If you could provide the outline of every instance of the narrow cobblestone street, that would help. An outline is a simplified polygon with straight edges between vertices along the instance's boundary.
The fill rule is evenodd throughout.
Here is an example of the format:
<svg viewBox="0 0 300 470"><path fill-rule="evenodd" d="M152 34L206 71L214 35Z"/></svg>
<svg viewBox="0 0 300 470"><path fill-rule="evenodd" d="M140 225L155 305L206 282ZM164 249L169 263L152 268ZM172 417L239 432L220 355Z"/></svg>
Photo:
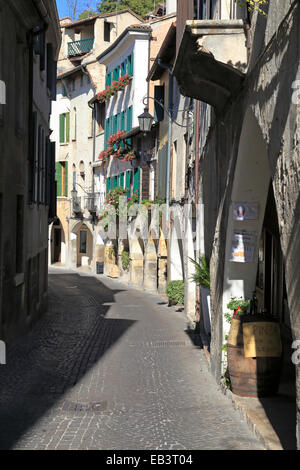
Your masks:
<svg viewBox="0 0 300 470"><path fill-rule="evenodd" d="M116 281L52 268L49 277L49 311L28 335L8 348L7 365L0 367L0 449L248 449L263 449L228 401L218 390L206 367L201 351L195 347L184 330L185 324L183 313L167 308L159 297L127 288Z"/></svg>

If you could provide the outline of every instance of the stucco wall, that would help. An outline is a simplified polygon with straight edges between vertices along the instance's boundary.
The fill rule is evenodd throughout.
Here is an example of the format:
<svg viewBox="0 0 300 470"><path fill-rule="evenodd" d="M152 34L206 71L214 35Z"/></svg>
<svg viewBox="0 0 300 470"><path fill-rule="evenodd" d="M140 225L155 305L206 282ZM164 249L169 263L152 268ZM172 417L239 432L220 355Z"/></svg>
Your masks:
<svg viewBox="0 0 300 470"><path fill-rule="evenodd" d="M212 323L211 362L213 373L219 378L221 369L221 348L223 337L224 289L224 271L228 256L226 252L226 235L229 221L232 216L230 208L234 196L233 189L238 180L237 159L242 127L247 110L254 115L266 149L269 171L264 171L266 186L271 176L275 197L279 225L281 246L284 258L287 293L294 339L300 339L300 281L297 263L300 255L299 208L300 123L298 106L292 102L293 82L300 78L299 35L300 4L295 1L289 15L279 28L262 55L261 38L270 36L270 31L275 31L280 22L279 13L286 12L286 8L276 9L277 2L272 2L267 19L259 19L252 27L253 47L251 73L247 78L242 91L230 108L226 109L222 117L216 121L209 134L207 143L202 156L201 166L204 183L206 253L211 257ZM248 145L253 147L253 159L257 158L257 149L250 138ZM246 188L252 176L244 174ZM300 391L299 371L297 366L298 397ZM245 150L239 158L246 159ZM237 278L246 279L243 275L239 274ZM259 150L258 159L262 155ZM259 61L254 62L259 55ZM298 409L300 402L298 398Z"/></svg>

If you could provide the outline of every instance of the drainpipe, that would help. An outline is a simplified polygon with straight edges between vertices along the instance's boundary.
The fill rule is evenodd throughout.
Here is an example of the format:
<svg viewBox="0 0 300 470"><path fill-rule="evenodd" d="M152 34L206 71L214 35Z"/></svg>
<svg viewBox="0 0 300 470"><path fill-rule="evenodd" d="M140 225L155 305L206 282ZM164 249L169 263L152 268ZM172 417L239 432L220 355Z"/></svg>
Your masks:
<svg viewBox="0 0 300 470"><path fill-rule="evenodd" d="M170 214L169 216L170 192L170 171L171 149L172 126L173 97L173 76L169 70L169 104L168 109L169 107L168 128L168 135L167 158L167 174L166 197L166 222L169 222Z"/></svg>
<svg viewBox="0 0 300 470"><path fill-rule="evenodd" d="M200 129L200 102L196 100L196 106L195 129L195 165L194 169L195 175L195 196L196 218L198 213L199 197L199 151L200 137L199 133ZM200 320L200 300L199 289L201 288L196 287L196 324L199 324ZM199 259L199 247L196 241L196 261L200 260Z"/></svg>

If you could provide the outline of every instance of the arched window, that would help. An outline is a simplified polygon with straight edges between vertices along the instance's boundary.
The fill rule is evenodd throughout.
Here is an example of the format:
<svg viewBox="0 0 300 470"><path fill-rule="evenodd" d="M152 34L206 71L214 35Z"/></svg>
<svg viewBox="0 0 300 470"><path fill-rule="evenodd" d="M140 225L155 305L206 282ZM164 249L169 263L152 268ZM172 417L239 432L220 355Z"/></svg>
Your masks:
<svg viewBox="0 0 300 470"><path fill-rule="evenodd" d="M72 167L73 183L73 188L75 191L76 187L76 167L74 163Z"/></svg>

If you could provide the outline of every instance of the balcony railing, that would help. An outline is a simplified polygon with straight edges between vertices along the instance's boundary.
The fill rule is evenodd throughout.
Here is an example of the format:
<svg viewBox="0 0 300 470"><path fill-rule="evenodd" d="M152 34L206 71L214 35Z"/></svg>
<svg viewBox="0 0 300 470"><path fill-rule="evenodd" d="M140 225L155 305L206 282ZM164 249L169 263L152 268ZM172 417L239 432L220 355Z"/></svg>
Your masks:
<svg viewBox="0 0 300 470"><path fill-rule="evenodd" d="M81 199L82 198L75 195L72 195L72 206L73 212L75 215L82 214Z"/></svg>
<svg viewBox="0 0 300 470"><path fill-rule="evenodd" d="M105 198L105 194L101 192L98 193L89 193L89 194L85 196L85 208L91 213L95 213L99 210L104 207Z"/></svg>
<svg viewBox="0 0 300 470"><path fill-rule="evenodd" d="M75 56L84 54L90 51L93 47L94 41L94 37L90 37L92 38L88 38L68 43L68 56Z"/></svg>

